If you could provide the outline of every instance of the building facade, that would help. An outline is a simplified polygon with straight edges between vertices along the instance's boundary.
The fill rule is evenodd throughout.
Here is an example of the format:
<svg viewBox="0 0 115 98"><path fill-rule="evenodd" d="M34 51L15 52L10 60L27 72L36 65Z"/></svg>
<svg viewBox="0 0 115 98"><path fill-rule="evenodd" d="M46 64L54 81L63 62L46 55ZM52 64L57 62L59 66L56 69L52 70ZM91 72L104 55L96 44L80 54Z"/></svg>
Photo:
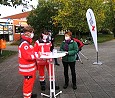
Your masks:
<svg viewBox="0 0 115 98"><path fill-rule="evenodd" d="M21 35L23 32L22 31L23 27L28 25L27 22L26 18L29 14L29 12L25 12L23 13L22 13L10 16L4 17L1 19L0 20L0 39L5 39L7 41L15 41L20 40L21 36Z"/></svg>

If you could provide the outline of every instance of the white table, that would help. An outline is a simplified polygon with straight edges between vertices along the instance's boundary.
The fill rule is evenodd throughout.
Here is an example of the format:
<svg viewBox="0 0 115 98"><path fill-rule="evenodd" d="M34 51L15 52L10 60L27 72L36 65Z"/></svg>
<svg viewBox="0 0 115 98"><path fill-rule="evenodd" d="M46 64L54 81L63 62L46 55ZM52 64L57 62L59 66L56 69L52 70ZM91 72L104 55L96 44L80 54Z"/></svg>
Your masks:
<svg viewBox="0 0 115 98"><path fill-rule="evenodd" d="M61 93L63 92L61 91L59 91L56 95L55 92L55 77L54 64L52 59L55 58L59 58L65 56L67 52L56 51L58 52L56 53L51 53L53 52L48 53L44 53L43 56L42 54L40 58L47 59L51 60L50 61L50 63L48 64L52 64L52 71L53 77L51 77L51 70L51 66L49 65L49 69L50 73L49 71L50 85L50 95L49 95L42 93L40 94L43 96L49 97L52 98L57 98L55 97ZM53 85L51 85L51 78L53 79ZM52 86L53 86L53 87L52 88Z"/></svg>

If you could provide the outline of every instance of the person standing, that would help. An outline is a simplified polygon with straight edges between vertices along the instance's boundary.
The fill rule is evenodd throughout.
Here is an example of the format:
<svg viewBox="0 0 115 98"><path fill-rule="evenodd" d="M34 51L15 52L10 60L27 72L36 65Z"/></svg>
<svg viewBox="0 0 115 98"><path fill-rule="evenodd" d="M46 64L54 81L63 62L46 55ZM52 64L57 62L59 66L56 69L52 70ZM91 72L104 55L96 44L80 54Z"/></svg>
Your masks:
<svg viewBox="0 0 115 98"><path fill-rule="evenodd" d="M24 27L23 31L24 31L23 35L20 37L22 37L21 42L18 48L18 53L19 51L18 55L19 65L19 72L23 77L24 75L23 86L23 97L26 98L37 98L37 94L32 94L32 91L35 79L36 67L36 58L38 58L38 55L35 55L33 46L31 45L33 36L34 36L34 32L33 34L34 29L30 26L25 26L27 27Z"/></svg>
<svg viewBox="0 0 115 98"><path fill-rule="evenodd" d="M36 41L34 45L35 53L38 54L36 53L43 55L41 54L47 55L49 55L47 54L51 52L50 49L52 45L52 44L48 37L49 35L48 31L44 30L41 35L39 39L37 40ZM45 66L47 69L48 73L51 71L51 77L54 75L52 73L52 64L48 63L50 62L50 59L43 59L39 58L38 60L37 58L37 66L39 73L39 77L41 89L43 92L46 88L45 73ZM54 87L58 90L59 88L59 86ZM51 70L50 69L49 71L49 66L51 66ZM52 77L51 79L52 82L50 83L53 83L53 81Z"/></svg>
<svg viewBox="0 0 115 98"><path fill-rule="evenodd" d="M76 75L75 68L76 58L76 54L78 51L78 46L76 42L74 42L74 40L72 38L72 32L68 31L66 32L65 33L65 40L61 43L60 50L61 51L66 51L67 52L66 56L62 57L62 62L64 67L64 71L65 83L63 87L65 89L68 87L69 83L68 69L70 66L71 71L72 79L73 86L72 86L74 90L77 89L76 82Z"/></svg>
<svg viewBox="0 0 115 98"><path fill-rule="evenodd" d="M81 51L83 46L84 46L83 42L76 38L73 38L74 41L77 42L79 51Z"/></svg>
<svg viewBox="0 0 115 98"><path fill-rule="evenodd" d="M53 52L54 46L54 37L52 35L51 31L47 31L49 32L49 36L48 37L52 44L51 48L50 46L50 51ZM55 63L54 64L58 66L60 65L58 62L57 58L54 58Z"/></svg>
<svg viewBox="0 0 115 98"><path fill-rule="evenodd" d="M79 61L79 56L78 55L80 50L81 52L82 48L84 45L82 42L83 41L78 40L77 38L73 38L73 39L78 45L78 51L76 55L77 56L76 59L77 60Z"/></svg>

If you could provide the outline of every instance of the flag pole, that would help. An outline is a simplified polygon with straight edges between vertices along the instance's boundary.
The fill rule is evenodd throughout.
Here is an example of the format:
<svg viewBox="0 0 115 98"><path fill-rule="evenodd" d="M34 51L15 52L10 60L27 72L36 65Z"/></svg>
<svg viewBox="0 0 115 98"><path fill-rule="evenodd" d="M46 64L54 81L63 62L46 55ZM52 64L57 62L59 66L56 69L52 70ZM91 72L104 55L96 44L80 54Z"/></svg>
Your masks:
<svg viewBox="0 0 115 98"><path fill-rule="evenodd" d="M97 53L97 64L98 62L98 51Z"/></svg>
<svg viewBox="0 0 115 98"><path fill-rule="evenodd" d="M99 61L98 56L98 50L97 53L97 61L92 64L97 65L102 65L102 62Z"/></svg>
<svg viewBox="0 0 115 98"><path fill-rule="evenodd" d="M97 61L92 64L96 64L101 65L102 64L98 59L98 48L97 37L97 33L96 22L94 14L92 10L92 9L89 8L86 13L86 16L89 28L92 36L93 40L96 50L96 53L97 57L96 55L97 59L96 58Z"/></svg>

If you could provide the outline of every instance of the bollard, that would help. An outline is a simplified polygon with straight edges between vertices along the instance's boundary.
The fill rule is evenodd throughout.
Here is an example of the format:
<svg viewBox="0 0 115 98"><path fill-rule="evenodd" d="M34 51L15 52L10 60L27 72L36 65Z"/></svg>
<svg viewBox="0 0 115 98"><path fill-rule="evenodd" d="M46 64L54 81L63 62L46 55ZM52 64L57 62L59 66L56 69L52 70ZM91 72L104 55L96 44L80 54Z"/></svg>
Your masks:
<svg viewBox="0 0 115 98"><path fill-rule="evenodd" d="M0 39L0 55L2 55L2 49L5 49L6 47L6 40Z"/></svg>

